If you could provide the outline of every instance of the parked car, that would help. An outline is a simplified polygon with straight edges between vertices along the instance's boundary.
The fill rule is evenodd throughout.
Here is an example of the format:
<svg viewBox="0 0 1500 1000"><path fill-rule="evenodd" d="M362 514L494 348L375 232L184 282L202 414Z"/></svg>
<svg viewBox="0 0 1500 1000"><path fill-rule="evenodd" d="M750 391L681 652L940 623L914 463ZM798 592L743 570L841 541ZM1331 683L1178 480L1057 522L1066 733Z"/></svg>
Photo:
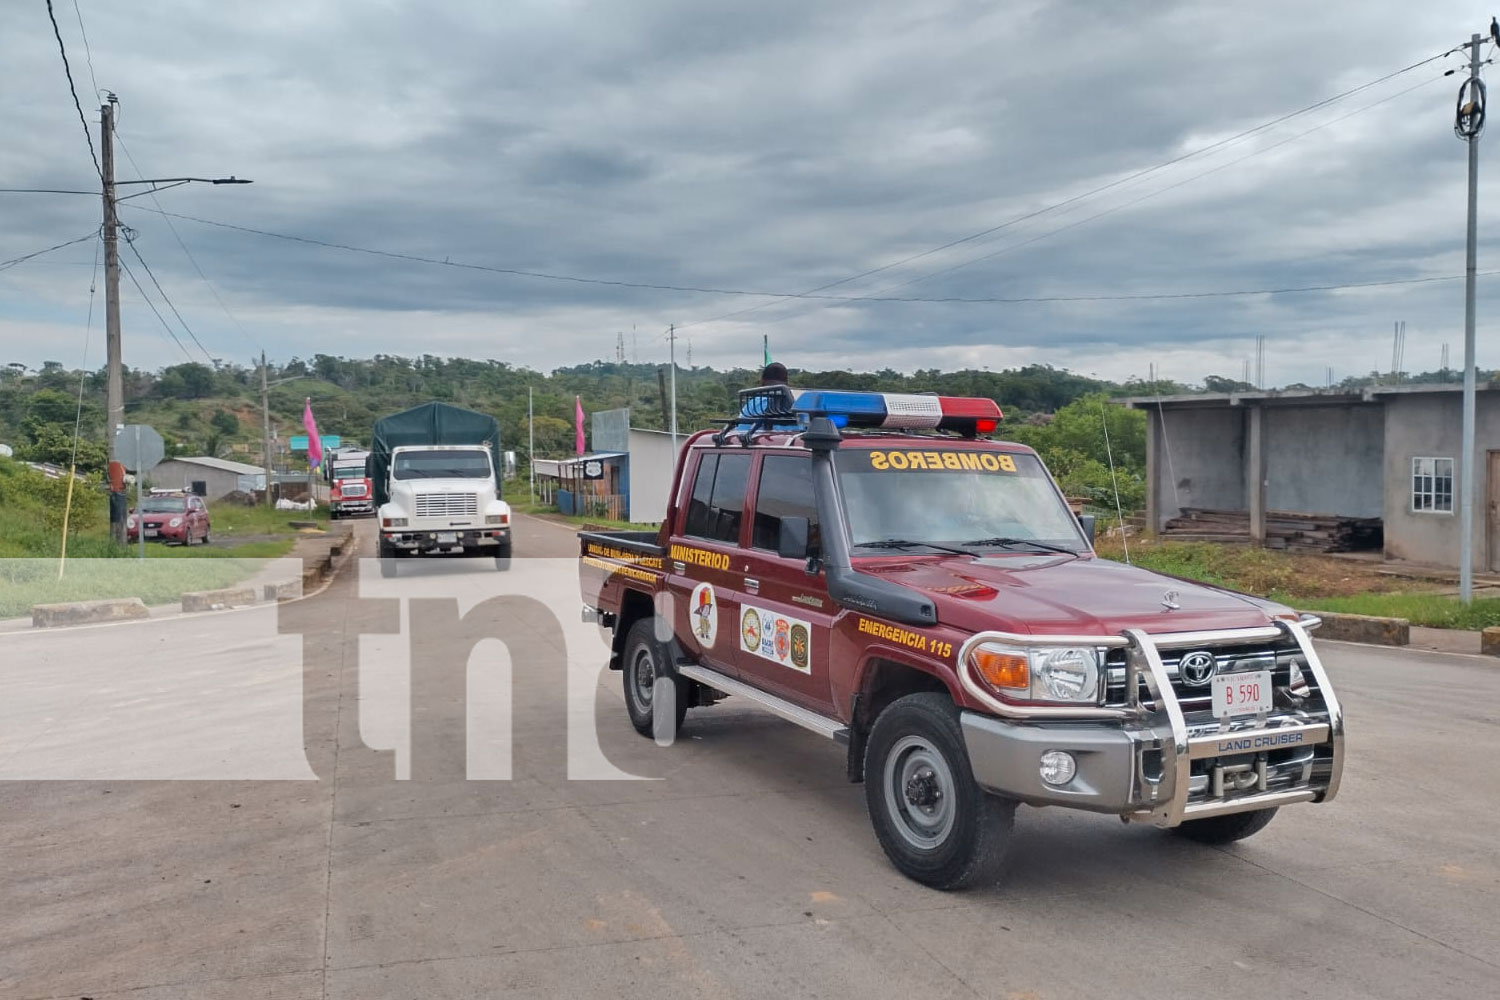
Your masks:
<svg viewBox="0 0 1500 1000"><path fill-rule="evenodd" d="M143 526L145 539L190 545L209 542L211 527L209 512L203 498L183 492L154 491L142 500L139 511L131 510L127 519L127 537L130 542L138 541Z"/></svg>

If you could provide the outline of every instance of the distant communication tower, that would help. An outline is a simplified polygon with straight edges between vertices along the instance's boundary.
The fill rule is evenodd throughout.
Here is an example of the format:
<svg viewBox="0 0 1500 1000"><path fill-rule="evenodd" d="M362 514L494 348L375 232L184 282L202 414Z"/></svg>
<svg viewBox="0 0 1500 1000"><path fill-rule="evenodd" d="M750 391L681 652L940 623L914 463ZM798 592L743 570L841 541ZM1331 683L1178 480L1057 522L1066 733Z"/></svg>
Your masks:
<svg viewBox="0 0 1500 1000"><path fill-rule="evenodd" d="M623 365L626 359L625 352L625 342L623 332L618 332L617 336L616 359L618 363Z"/></svg>

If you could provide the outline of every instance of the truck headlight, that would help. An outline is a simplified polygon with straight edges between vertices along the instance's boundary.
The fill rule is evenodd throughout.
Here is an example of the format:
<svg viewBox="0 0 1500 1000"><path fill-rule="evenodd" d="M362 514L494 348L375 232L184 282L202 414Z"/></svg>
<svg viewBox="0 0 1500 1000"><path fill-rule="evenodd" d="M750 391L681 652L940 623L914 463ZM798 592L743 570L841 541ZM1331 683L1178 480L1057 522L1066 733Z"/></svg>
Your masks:
<svg viewBox="0 0 1500 1000"><path fill-rule="evenodd" d="M178 517L174 517L169 522L169 527L176 528L181 526L183 522L182 518Z"/></svg>
<svg viewBox="0 0 1500 1000"><path fill-rule="evenodd" d="M1033 694L1057 701L1096 701L1099 675L1097 653L1092 649L1075 647L1034 650L1033 657L1040 660L1034 673L1036 680Z"/></svg>
<svg viewBox="0 0 1500 1000"><path fill-rule="evenodd" d="M976 646L968 655L970 670L983 684L996 692L1016 699L1057 702L1091 703L1098 701L1100 676L1098 650L1086 647L1016 647L987 642Z"/></svg>
<svg viewBox="0 0 1500 1000"><path fill-rule="evenodd" d="M489 514L485 516L485 523L488 525L507 525L510 517L506 514Z"/></svg>
<svg viewBox="0 0 1500 1000"><path fill-rule="evenodd" d="M384 518L382 522L383 526L388 528L393 527L408 527L408 519L403 517L401 518Z"/></svg>

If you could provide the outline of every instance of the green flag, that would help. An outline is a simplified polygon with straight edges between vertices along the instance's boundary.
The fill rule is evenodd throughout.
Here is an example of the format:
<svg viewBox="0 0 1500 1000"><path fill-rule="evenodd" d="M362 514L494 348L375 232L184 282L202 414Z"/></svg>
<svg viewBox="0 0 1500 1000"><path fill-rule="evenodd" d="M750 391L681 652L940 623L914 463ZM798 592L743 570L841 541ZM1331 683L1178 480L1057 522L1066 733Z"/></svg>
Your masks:
<svg viewBox="0 0 1500 1000"><path fill-rule="evenodd" d="M769 365L772 360L769 350L768 341L768 335L763 335L763 365Z"/></svg>

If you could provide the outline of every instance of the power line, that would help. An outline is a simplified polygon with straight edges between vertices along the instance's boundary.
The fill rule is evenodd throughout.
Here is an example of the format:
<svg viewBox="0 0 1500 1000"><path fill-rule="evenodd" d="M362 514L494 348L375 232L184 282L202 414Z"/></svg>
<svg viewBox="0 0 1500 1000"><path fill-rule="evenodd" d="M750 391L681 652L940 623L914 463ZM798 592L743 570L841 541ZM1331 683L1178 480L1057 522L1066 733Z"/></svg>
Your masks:
<svg viewBox="0 0 1500 1000"><path fill-rule="evenodd" d="M98 175L103 179L103 171L96 153L88 123L83 113L74 82L64 43L55 16L52 0L46 0L48 14L59 48L73 101L88 144L88 147Z"/></svg>
<svg viewBox="0 0 1500 1000"><path fill-rule="evenodd" d="M121 260L120 265L137 289L142 298L159 320L163 328L177 346L189 363L193 363L194 359L171 328L155 305L146 294L126 262Z"/></svg>
<svg viewBox="0 0 1500 1000"><path fill-rule="evenodd" d="M163 219L180 247L201 279L231 322L245 339L258 351L263 348L248 332L229 309L181 237L173 222L163 212ZM138 175L143 174L116 128L115 138ZM161 211L161 206L154 190L147 192L152 202Z"/></svg>
<svg viewBox="0 0 1500 1000"><path fill-rule="evenodd" d="M1449 275L1389 280L1256 289L1189 292L1063 296L971 297L951 296L841 296L816 293L737 289L716 289L628 282L572 276L561 276L364 248L278 233L163 211L159 213L188 221L280 239L384 257L457 268L574 282L636 288L766 297L785 300L803 299L816 301L957 304L1023 304L1030 303L1161 300L1248 296L1366 288L1455 280L1464 275ZM141 211L157 212L141 206L127 206ZM1500 275L1498 271L1479 272L1485 276Z"/></svg>
<svg viewBox="0 0 1500 1000"><path fill-rule="evenodd" d="M1349 97L1454 53L1459 49L1452 49L1441 54L1429 57L1356 87L1272 119L1251 128L1081 193L1013 218L995 226L973 233L881 266L807 290L809 294L821 291L892 269L995 233L1135 181L1185 161L1227 146L1233 145L1256 134ZM771 303L764 303L708 319L681 324L680 328L722 321L764 308Z"/></svg>
<svg viewBox="0 0 1500 1000"><path fill-rule="evenodd" d="M207 351L181 315L176 306L168 296L136 247L132 231L126 230L124 234L127 244L147 274L157 291L176 317L183 329L203 354L206 360L213 366L213 358Z"/></svg>
<svg viewBox="0 0 1500 1000"><path fill-rule="evenodd" d="M99 95L99 90L92 63L91 51L79 6L78 0L72 0L74 9L84 46L90 79L94 89L95 96Z"/></svg>
<svg viewBox="0 0 1500 1000"><path fill-rule="evenodd" d="M99 233L97 228L83 236L14 258L0 262L0 270L4 270L26 261L43 255L96 237Z"/></svg>
<svg viewBox="0 0 1500 1000"><path fill-rule="evenodd" d="M101 192L95 191L67 190L57 189L34 189L12 188L0 188L0 193L36 193L82 195L87 195L93 197L98 197Z"/></svg>

